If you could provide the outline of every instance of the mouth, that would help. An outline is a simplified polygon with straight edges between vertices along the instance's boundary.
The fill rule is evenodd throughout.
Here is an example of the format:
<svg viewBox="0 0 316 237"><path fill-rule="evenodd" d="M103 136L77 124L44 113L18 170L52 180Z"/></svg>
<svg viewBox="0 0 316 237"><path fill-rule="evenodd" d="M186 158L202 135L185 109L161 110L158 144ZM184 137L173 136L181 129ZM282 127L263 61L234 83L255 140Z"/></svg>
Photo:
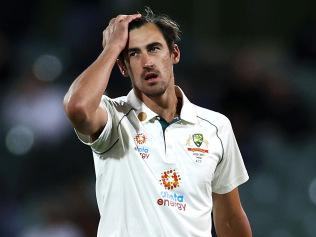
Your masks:
<svg viewBox="0 0 316 237"><path fill-rule="evenodd" d="M152 81L158 78L158 73L154 72L149 72L144 75L144 80L148 81Z"/></svg>
<svg viewBox="0 0 316 237"><path fill-rule="evenodd" d="M159 73L157 72L146 72L143 77L146 82L153 83L157 82L157 81L159 78Z"/></svg>

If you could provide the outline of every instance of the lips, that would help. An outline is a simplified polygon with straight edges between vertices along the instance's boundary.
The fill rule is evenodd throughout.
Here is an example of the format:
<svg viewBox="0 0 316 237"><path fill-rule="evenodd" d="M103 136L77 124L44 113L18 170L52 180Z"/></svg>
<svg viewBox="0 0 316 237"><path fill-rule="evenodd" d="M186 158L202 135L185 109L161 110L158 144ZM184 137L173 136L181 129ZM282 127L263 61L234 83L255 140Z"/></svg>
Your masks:
<svg viewBox="0 0 316 237"><path fill-rule="evenodd" d="M145 80L149 80L152 79L157 78L158 74L156 73L146 73L144 78Z"/></svg>
<svg viewBox="0 0 316 237"><path fill-rule="evenodd" d="M156 71L147 71L143 73L142 78L147 81L152 79L156 79L159 75L160 74Z"/></svg>

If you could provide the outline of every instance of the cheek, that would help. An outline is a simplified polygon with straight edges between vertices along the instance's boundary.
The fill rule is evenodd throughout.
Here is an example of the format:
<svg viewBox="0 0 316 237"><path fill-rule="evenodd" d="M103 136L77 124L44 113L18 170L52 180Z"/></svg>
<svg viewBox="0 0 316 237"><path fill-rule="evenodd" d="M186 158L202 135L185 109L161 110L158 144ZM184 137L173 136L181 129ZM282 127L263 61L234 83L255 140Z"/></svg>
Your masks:
<svg viewBox="0 0 316 237"><path fill-rule="evenodd" d="M162 62L163 62L161 66L161 70L162 68L164 72L167 73L172 73L173 69L173 64L170 58L171 57L165 57Z"/></svg>
<svg viewBox="0 0 316 237"><path fill-rule="evenodd" d="M136 71L136 66L131 63L128 67L128 71L130 75L134 75L135 74L137 70Z"/></svg>
<svg viewBox="0 0 316 237"><path fill-rule="evenodd" d="M131 72L134 74L140 71L140 67L141 69L139 62L136 61L138 60L131 60L129 66L130 73Z"/></svg>

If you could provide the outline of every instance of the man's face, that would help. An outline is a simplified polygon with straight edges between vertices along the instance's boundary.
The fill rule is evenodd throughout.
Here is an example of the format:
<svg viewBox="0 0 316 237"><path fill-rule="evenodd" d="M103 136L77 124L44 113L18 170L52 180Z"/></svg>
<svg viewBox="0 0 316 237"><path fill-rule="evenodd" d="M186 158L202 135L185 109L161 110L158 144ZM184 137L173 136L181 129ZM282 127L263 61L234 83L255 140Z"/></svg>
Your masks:
<svg viewBox="0 0 316 237"><path fill-rule="evenodd" d="M125 55L125 63L129 75L132 81L136 93L144 94L148 97L155 97L164 94L167 89L174 86L173 64L179 63L180 54L177 45L171 53L162 34L156 25L151 23L148 23L139 28L134 29L129 32L129 38L127 47L127 51Z"/></svg>

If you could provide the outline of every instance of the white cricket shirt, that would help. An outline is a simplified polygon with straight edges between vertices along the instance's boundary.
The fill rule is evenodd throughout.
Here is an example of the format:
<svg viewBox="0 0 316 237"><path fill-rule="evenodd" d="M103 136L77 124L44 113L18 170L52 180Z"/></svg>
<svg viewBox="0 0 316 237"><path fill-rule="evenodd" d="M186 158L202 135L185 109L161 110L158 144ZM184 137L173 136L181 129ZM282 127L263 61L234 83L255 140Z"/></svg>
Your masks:
<svg viewBox="0 0 316 237"><path fill-rule="evenodd" d="M226 117L218 113L192 104L177 86L176 93L182 96L183 102L179 121L171 124L163 131L157 114L152 111L136 97L133 90L126 96L114 99L103 96L102 103L110 116L108 122L98 139L92 142L88 136L77 133L82 142L92 147L95 166L96 178L96 191L97 201L100 213L100 221L98 231L98 237L202 237L210 237L212 225L211 215L212 207L212 192L223 194L229 192L239 185L247 181L248 177L230 122Z"/></svg>

